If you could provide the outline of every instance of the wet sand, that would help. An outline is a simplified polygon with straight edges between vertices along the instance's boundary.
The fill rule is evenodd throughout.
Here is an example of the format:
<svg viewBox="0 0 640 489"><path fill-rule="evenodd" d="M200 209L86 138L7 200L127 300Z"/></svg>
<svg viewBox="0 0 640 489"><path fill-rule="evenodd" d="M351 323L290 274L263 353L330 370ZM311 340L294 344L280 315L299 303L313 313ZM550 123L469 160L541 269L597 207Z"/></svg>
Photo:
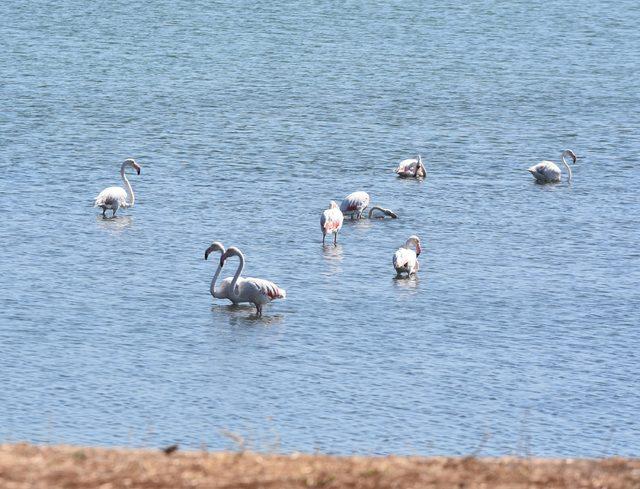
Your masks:
<svg viewBox="0 0 640 489"><path fill-rule="evenodd" d="M397 488L640 488L640 459L615 458L596 460L498 458L395 457L342 457L300 454L286 455L269 455L244 452L185 452L178 450L166 455L163 451L74 447L66 446L39 446L17 444L0 446L0 487L6 489L39 488L231 488Z"/></svg>

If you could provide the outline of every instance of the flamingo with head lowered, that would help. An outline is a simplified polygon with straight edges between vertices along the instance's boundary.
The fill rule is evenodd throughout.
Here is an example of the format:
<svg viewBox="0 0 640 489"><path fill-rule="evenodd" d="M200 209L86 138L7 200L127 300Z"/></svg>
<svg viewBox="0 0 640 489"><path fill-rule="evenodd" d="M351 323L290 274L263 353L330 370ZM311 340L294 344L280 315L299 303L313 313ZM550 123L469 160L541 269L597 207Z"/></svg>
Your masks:
<svg viewBox="0 0 640 489"><path fill-rule="evenodd" d="M561 170L555 163L545 160L527 169L535 178L537 183L556 183L561 181ZM561 157L562 162L566 168L568 175L568 181L571 182L572 178L572 172L570 167L565 158L566 155L572 158L574 165L577 159L577 157L572 150L567 149L562 152Z"/></svg>
<svg viewBox="0 0 640 489"><path fill-rule="evenodd" d="M407 273L408 276L416 273L419 269L418 257L421 252L420 238L415 235L411 235L407 240L404 245L397 250L394 254L393 263L395 269L398 277L403 273ZM410 249L412 245L414 249Z"/></svg>
<svg viewBox="0 0 640 489"><path fill-rule="evenodd" d="M222 262L218 260L218 265L210 285L210 293L214 298L231 300L235 305L242 301L234 301L229 295L230 285L233 279L230 277L223 279L219 287L216 289L216 282L222 269ZM221 242L213 242L205 251L204 257L206 261L212 252L220 252L222 256L225 252L225 249Z"/></svg>
<svg viewBox="0 0 640 489"><path fill-rule="evenodd" d="M364 211L369 204L370 200L369 194L363 191L356 191L345 197L341 203L340 210L344 215L349 214L353 220L354 217L360 219Z"/></svg>
<svg viewBox="0 0 640 489"><path fill-rule="evenodd" d="M127 159L121 164L120 174L126 188L115 186L104 189L95 199L94 207L101 207L103 217L106 217L105 213L108 208L113 211L112 218L120 207L124 208L133 207L135 200L133 190L126 176L125 171L126 167L131 167L135 169L138 175L140 174L140 166L136 163L134 159Z"/></svg>
<svg viewBox="0 0 640 489"><path fill-rule="evenodd" d="M370 219L375 218L371 215L373 215L374 211L379 211L383 214L374 217L378 219L382 219L385 215L391 217L392 219L396 219L398 217L396 213L389 209L383 208L379 206L373 206L370 210L368 216Z"/></svg>
<svg viewBox="0 0 640 489"><path fill-rule="evenodd" d="M416 158L412 158L406 159L401 161L395 171L398 176L404 178L422 178L426 177L426 169L423 163L420 154Z"/></svg>
<svg viewBox="0 0 640 489"><path fill-rule="evenodd" d="M325 243L325 238L327 234L333 233L334 237L334 246L337 246L337 236L343 224L343 215L335 201L331 201L329 209L324 210L320 219L320 223L323 235L323 246Z"/></svg>
<svg viewBox="0 0 640 489"><path fill-rule="evenodd" d="M239 256L239 265L228 290L228 298L235 302L248 302L253 303L256 307L256 312L258 317L262 317L262 306L276 299L286 299L286 291L270 281L262 279L249 277L239 280L244 266L245 260L241 251L235 247L229 247L223 254L220 260L221 265L224 266L225 261L231 256Z"/></svg>

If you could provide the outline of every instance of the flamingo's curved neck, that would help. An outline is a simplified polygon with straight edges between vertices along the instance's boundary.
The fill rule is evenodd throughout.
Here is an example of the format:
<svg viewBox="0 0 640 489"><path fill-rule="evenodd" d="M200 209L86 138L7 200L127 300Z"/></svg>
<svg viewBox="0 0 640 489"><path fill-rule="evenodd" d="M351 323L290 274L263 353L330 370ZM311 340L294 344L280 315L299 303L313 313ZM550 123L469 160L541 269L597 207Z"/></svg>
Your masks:
<svg viewBox="0 0 640 489"><path fill-rule="evenodd" d="M234 298L239 298L239 293L236 287L237 282L241 274L244 267L244 257L242 253L238 250L235 254L239 257L239 264L231 284L230 289L229 295Z"/></svg>
<svg viewBox="0 0 640 489"><path fill-rule="evenodd" d="M414 177L417 177L418 175L419 170L421 165L421 160L420 155L419 155L416 162L416 166L414 174Z"/></svg>
<svg viewBox="0 0 640 489"><path fill-rule="evenodd" d="M219 263L218 266L214 275L211 282L210 288L210 292L212 296L216 298L220 298L217 293L215 287L216 282L221 272L222 267Z"/></svg>
<svg viewBox="0 0 640 489"><path fill-rule="evenodd" d="M563 152L561 156L562 161L567 170L569 176L568 181L570 182L572 179L572 171L569 165L565 159L565 156L566 152Z"/></svg>
<svg viewBox="0 0 640 489"><path fill-rule="evenodd" d="M384 213L385 211L384 209L378 206L373 206L372 208L371 206L368 216L370 219L375 210L378 210Z"/></svg>
<svg viewBox="0 0 640 489"><path fill-rule="evenodd" d="M129 208L133 206L135 202L135 196L133 190L129 181L126 176L125 169L127 164L123 164L120 171L121 177L124 183L125 187L125 189L130 200L128 204Z"/></svg>

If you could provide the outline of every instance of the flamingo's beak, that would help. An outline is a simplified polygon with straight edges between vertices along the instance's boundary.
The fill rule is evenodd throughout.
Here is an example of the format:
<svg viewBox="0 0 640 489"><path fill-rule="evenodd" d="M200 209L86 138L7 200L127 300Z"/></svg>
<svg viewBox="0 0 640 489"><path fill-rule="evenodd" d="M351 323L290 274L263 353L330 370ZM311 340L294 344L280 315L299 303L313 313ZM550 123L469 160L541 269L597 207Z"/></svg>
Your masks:
<svg viewBox="0 0 640 489"><path fill-rule="evenodd" d="M138 166L136 169L138 175L140 175L141 171L141 168Z"/></svg>
<svg viewBox="0 0 640 489"><path fill-rule="evenodd" d="M204 256L205 260L207 260L209 255L210 254L212 250L210 246L209 249L208 247L206 251L205 249L205 253Z"/></svg>
<svg viewBox="0 0 640 489"><path fill-rule="evenodd" d="M535 172L535 171L531 169L528 169L526 170L532 174L536 173Z"/></svg>

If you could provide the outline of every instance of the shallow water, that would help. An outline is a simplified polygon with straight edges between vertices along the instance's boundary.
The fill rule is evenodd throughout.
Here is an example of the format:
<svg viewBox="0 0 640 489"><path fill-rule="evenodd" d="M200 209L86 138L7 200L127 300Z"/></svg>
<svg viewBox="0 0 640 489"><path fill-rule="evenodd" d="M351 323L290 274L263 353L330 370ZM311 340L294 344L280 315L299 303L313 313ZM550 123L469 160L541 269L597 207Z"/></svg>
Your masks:
<svg viewBox="0 0 640 489"><path fill-rule="evenodd" d="M108 445L232 448L238 434L251 449L340 453L521 454L579 456L640 455L639 228L637 155L640 150L639 8L636 3L551 2L540 8L526 2L457 4L405 2L258 4L246 2L61 2L44 7L9 1L0 6L1 72L0 152L2 215L0 238L0 440ZM242 248L247 260L246 274L271 279L287 290L287 299L267 306L262 320L248 307L231 307L208 295L216 260L204 262L203 252L214 239ZM319 213L354 190L368 190L374 202L393 209L401 218L345 223L337 248L320 246ZM142 175L131 177L137 206L105 221L90 204L101 188L119 183L119 164L131 155L142 165ZM564 147L579 154L572 184L538 186L524 169L542 159L557 160ZM412 280L394 280L392 253L413 232L423 240L420 274ZM398 160L422 153L429 174L425 182L396 180L392 171ZM232 275L237 262L231 260L222 276Z"/></svg>

